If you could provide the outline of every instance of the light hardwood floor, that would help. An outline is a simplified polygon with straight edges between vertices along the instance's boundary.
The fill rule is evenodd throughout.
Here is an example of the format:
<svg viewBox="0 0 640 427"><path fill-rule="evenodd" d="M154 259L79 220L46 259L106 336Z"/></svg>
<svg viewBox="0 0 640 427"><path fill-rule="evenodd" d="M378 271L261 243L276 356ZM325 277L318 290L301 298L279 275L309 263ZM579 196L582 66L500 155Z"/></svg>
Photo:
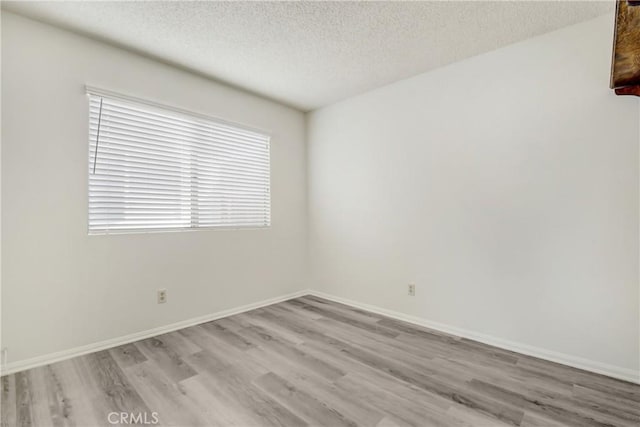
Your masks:
<svg viewBox="0 0 640 427"><path fill-rule="evenodd" d="M157 417L161 425L210 426L410 426L640 426L640 386L529 357L394 320L315 297L307 296L97 353L2 377L2 426L104 426L120 417L119 413L134 413L134 420L150 423Z"/></svg>

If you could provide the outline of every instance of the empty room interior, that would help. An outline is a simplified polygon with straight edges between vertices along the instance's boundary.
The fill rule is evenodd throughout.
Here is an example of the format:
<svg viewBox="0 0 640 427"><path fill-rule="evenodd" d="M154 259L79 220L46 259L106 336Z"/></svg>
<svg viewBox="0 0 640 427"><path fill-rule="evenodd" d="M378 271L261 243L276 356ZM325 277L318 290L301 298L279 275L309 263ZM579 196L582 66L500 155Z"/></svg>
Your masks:
<svg viewBox="0 0 640 427"><path fill-rule="evenodd" d="M1 2L0 278L1 426L361 426L382 427L475 426L640 426L640 1L602 1L381 1L213 2L150 1L114 2Z"/></svg>

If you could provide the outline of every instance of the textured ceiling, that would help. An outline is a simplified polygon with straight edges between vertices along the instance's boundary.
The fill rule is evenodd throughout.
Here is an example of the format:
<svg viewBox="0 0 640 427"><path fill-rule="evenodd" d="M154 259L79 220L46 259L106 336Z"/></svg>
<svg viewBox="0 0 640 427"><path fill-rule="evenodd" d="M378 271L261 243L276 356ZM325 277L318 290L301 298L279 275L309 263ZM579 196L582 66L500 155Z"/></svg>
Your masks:
<svg viewBox="0 0 640 427"><path fill-rule="evenodd" d="M30 17L64 27L153 57L279 101L306 111L478 54L613 11L615 2L523 2L453 2L150 2L3 2L2 8Z"/></svg>

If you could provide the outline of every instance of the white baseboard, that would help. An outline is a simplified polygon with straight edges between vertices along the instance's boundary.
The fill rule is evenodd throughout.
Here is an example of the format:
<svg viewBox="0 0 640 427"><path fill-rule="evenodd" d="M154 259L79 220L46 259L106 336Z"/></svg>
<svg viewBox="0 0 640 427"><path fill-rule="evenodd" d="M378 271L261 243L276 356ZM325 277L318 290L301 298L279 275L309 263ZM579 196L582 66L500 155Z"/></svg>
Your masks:
<svg viewBox="0 0 640 427"><path fill-rule="evenodd" d="M0 371L0 376L14 373L129 343L199 324L230 316L306 295L312 295L403 321L483 343L504 349L619 379L640 384L640 372L541 348L503 339L406 314L312 290L303 290L226 310L115 338L32 358L8 363Z"/></svg>
<svg viewBox="0 0 640 427"><path fill-rule="evenodd" d="M123 336L65 350L14 362L7 363L0 371L0 375L6 375L45 365L83 355L107 349L181 329L191 326L207 322L252 310L309 294L309 291L303 290L230 309L190 319Z"/></svg>
<svg viewBox="0 0 640 427"><path fill-rule="evenodd" d="M422 318L343 298L317 291L311 290L309 294L322 298L403 321L439 331L460 337L469 339L504 349L588 371L635 383L640 384L640 372L579 357L529 345L499 338L484 334L432 321Z"/></svg>

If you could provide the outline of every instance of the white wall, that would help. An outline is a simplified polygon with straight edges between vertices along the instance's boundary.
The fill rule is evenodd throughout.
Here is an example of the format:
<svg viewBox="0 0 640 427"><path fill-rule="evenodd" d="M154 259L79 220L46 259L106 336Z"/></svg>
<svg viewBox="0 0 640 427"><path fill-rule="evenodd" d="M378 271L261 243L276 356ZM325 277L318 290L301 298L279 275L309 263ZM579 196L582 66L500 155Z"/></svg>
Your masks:
<svg viewBox="0 0 640 427"><path fill-rule="evenodd" d="M306 271L306 164L304 115L300 112L141 57L4 11L2 15L2 195L3 199L2 222L2 331L3 345L9 347L9 363L156 327L300 290ZM262 128L272 130L272 226L269 230L205 231L101 236L87 236L87 100L83 85L87 84ZM157 288L168 288L168 303L156 305Z"/></svg>
<svg viewBox="0 0 640 427"><path fill-rule="evenodd" d="M308 117L311 261L315 287L328 293L492 337L562 355L623 374L636 375L639 367L638 186L638 98L616 97L608 87L613 16L604 16L399 82L311 113ZM407 282L416 281L417 296L407 296Z"/></svg>

